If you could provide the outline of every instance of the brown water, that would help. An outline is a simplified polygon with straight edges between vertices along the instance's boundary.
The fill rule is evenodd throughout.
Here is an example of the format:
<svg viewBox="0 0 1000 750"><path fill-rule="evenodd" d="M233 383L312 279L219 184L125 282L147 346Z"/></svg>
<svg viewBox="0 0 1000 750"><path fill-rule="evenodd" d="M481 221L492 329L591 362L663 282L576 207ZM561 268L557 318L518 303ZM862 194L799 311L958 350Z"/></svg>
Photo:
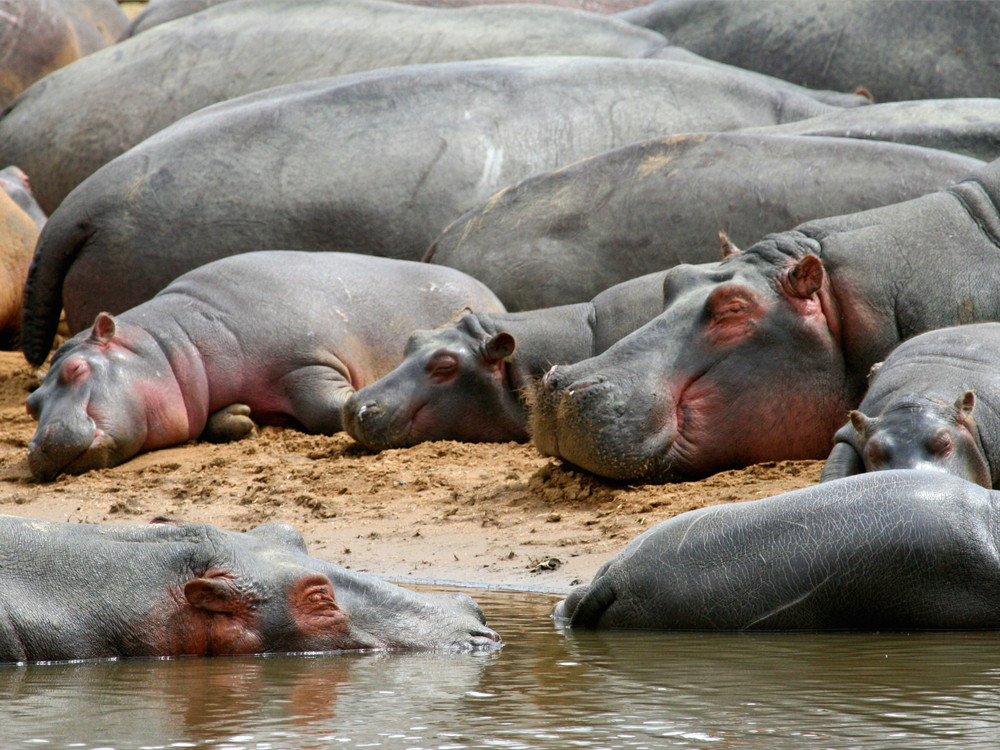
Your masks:
<svg viewBox="0 0 1000 750"><path fill-rule="evenodd" d="M768 635L563 632L547 617L554 599L538 594L472 590L507 645L496 654L355 654L106 662L0 667L0 748L212 748L268 750L283 748L363 748L460 750L464 748L768 748L1000 748L1000 633Z"/></svg>

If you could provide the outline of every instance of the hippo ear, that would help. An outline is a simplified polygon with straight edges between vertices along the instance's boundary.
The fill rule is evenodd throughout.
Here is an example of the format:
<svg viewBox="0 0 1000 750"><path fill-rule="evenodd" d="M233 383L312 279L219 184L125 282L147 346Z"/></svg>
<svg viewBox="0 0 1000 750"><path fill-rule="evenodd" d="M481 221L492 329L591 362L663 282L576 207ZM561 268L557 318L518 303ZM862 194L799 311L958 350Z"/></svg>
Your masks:
<svg viewBox="0 0 1000 750"><path fill-rule="evenodd" d="M870 386L873 381L882 367L885 361L880 361L882 362L877 362L872 365L869 370L866 377L866 381Z"/></svg>
<svg viewBox="0 0 1000 750"><path fill-rule="evenodd" d="M965 417L971 417L973 411L975 407L976 398L974 392L971 390L967 390L955 401L955 406L959 413L960 414Z"/></svg>
<svg viewBox="0 0 1000 750"><path fill-rule="evenodd" d="M107 343L111 341L115 335L117 323L115 318L110 313L102 312L97 315L91 331L90 340L99 343Z"/></svg>
<svg viewBox="0 0 1000 750"><path fill-rule="evenodd" d="M194 578L184 585L184 595L187 600L194 608L213 612L234 613L246 610L248 606L248 600L239 592L232 579L226 577Z"/></svg>
<svg viewBox="0 0 1000 750"><path fill-rule="evenodd" d="M860 437L865 438L869 436L874 427L875 421L865 415L861 412L853 409L849 414L849 420Z"/></svg>
<svg viewBox="0 0 1000 750"><path fill-rule="evenodd" d="M811 297L821 289L825 273L821 259L816 255L809 253L801 258L789 269L784 272L781 277L782 286L789 295L803 299Z"/></svg>
<svg viewBox="0 0 1000 750"><path fill-rule="evenodd" d="M743 251L732 242L725 231L721 230L718 233L720 241L723 259L725 259L742 252Z"/></svg>
<svg viewBox="0 0 1000 750"><path fill-rule="evenodd" d="M516 346L516 341L513 335L505 331L502 331L487 340L484 347L484 353L487 360L491 362L495 362L506 359L514 353Z"/></svg>

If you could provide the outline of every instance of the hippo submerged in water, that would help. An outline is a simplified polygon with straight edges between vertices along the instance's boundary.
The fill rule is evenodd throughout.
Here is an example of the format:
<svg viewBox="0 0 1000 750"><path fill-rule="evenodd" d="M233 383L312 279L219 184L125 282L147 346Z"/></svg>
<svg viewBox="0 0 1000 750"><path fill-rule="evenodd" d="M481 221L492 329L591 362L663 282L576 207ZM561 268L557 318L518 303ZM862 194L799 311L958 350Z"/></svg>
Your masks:
<svg viewBox="0 0 1000 750"><path fill-rule="evenodd" d="M1000 485L1000 323L985 323L936 329L900 343L883 363L877 364L868 390L858 409L851 412L849 421L834 436L835 444L822 471L823 482L867 471L914 468L937 468L993 489Z"/></svg>
<svg viewBox="0 0 1000 750"><path fill-rule="evenodd" d="M718 263L676 266L665 274L663 313L595 358L551 369L538 384L531 414L533 442L544 454L558 456L594 473L616 478L685 479L766 460L825 458L846 413L863 398L868 371L901 341L928 330L963 323L1000 320L1000 161L994 161L952 187L898 204L806 223L791 231L774 234Z"/></svg>
<svg viewBox="0 0 1000 750"><path fill-rule="evenodd" d="M252 431L253 423L297 425L310 432L331 434L342 429L341 408L352 392L391 370L401 361L406 340L414 329L444 324L463 309L499 311L504 307L485 286L460 272L419 263L347 254L266 251L225 258L180 277L155 298L116 317L101 312L90 331L80 333L58 348L41 386L27 398L27 409L40 423L28 447L29 468L38 480L50 480L62 472L74 473L118 464L142 452L201 437L216 440L238 439Z"/></svg>
<svg viewBox="0 0 1000 750"><path fill-rule="evenodd" d="M941 472L893 471L861 475L764 499L707 507L677 515L639 536L600 569L590 584L575 589L555 607L555 615L575 627L686 630L899 630L1000 628L1000 521L1000 494Z"/></svg>
<svg viewBox="0 0 1000 750"><path fill-rule="evenodd" d="M435 596L409 591L366 574L354 572L308 556L301 534L285 524L265 524L245 533L229 532L207 524L104 525L65 523L0 516L0 541L4 573L0 581L0 663L127 657L206 656L357 649L487 650L500 647L500 638L487 626L480 608L467 595Z"/></svg>

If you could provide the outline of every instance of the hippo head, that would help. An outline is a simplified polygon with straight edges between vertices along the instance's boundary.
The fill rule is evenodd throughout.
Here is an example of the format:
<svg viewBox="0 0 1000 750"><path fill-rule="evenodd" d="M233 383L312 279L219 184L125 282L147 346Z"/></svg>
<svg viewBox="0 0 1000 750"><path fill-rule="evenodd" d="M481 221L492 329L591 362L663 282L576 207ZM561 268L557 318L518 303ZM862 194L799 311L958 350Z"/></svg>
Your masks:
<svg viewBox="0 0 1000 750"><path fill-rule="evenodd" d="M347 570L307 555L300 533L285 524L266 524L242 535L195 523L177 527L177 533L198 543L187 559L199 561L198 575L182 580L172 601L179 602L175 611L167 617L170 647L159 650L204 655L272 652L307 652L355 649L484 650L498 648L501 639L486 624L482 611L467 594L439 595L410 591L372 576Z"/></svg>
<svg viewBox="0 0 1000 750"><path fill-rule="evenodd" d="M26 399L27 412L39 422L28 448L28 463L34 477L40 481L51 481L61 472L75 473L116 465L146 449L187 440L188 416L170 365L161 351L144 331L134 326L122 326L109 314L101 313L89 331L79 333L58 349L40 386Z"/></svg>
<svg viewBox="0 0 1000 750"><path fill-rule="evenodd" d="M423 441L447 439L474 442L526 440L527 417L517 392L518 388L509 361L515 350L515 338L506 331L488 332L476 314L466 312L458 321L438 329L413 333L407 344L404 360L395 370L352 395L345 405L343 414L345 429L357 442L374 449L409 446Z"/></svg>
<svg viewBox="0 0 1000 750"><path fill-rule="evenodd" d="M850 422L857 435L857 443L865 470L869 472L893 469L928 469L948 472L988 488L994 485L974 418L975 398L973 391L967 390L952 403L920 394L908 394L893 402L878 417L870 417L857 410L850 412Z"/></svg>
<svg viewBox="0 0 1000 750"><path fill-rule="evenodd" d="M847 376L841 343L837 303L816 242L796 232L771 236L743 253L732 247L722 262L678 266L667 272L664 282L664 312L593 359L551 369L537 384L530 403L532 440L542 453L562 458L592 472L614 478L675 480L700 477L721 470L767 460L821 458L830 450L831 438L849 404Z"/></svg>

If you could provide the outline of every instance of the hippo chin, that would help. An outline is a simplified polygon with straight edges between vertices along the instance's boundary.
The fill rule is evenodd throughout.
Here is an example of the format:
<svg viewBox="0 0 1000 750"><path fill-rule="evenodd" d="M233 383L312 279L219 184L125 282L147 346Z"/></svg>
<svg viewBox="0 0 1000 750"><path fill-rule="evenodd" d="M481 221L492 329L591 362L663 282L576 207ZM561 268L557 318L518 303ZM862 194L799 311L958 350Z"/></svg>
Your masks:
<svg viewBox="0 0 1000 750"><path fill-rule="evenodd" d="M244 533L226 531L207 524L104 525L64 523L0 516L0 545L4 550L5 574L0 582L0 663L126 657L203 656L358 649L487 650L500 647L500 637L487 626L480 608L467 595L438 596L408 591L366 574L353 572L309 556L300 533L286 524L270 523Z"/></svg>
<svg viewBox="0 0 1000 750"><path fill-rule="evenodd" d="M996 552L1000 539L1000 493L940 472L891 471L857 476L759 500L707 507L677 515L645 532L599 569L592 582L576 589L556 606L554 615L574 627L682 630L907 630L1000 628L1000 563Z"/></svg>

